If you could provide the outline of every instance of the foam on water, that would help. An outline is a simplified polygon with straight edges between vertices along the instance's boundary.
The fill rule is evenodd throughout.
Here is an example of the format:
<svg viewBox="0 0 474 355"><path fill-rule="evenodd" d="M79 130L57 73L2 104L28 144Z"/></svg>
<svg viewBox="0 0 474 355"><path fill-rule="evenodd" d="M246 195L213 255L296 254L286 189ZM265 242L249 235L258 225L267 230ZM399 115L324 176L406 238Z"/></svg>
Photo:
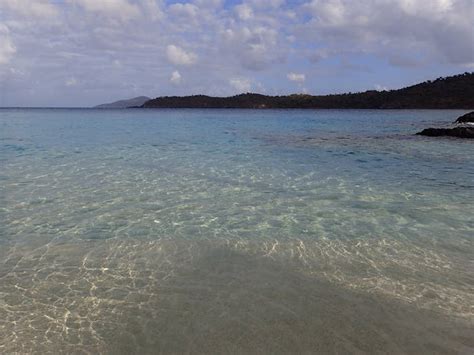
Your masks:
<svg viewBox="0 0 474 355"><path fill-rule="evenodd" d="M157 111L33 110L0 110L0 352L58 352L125 353L183 352L268 353L347 351L428 352L470 352L474 346L469 336L473 329L474 146L470 142L448 139L436 140L410 136L422 124L454 119L460 111L232 111L167 110Z"/></svg>

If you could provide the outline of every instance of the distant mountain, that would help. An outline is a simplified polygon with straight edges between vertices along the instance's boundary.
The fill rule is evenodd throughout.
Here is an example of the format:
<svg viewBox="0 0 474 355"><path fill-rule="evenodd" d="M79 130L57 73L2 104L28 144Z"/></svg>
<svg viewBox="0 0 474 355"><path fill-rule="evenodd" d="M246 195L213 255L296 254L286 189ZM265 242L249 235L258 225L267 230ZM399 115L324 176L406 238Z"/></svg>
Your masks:
<svg viewBox="0 0 474 355"><path fill-rule="evenodd" d="M95 106L94 108L98 108L109 109L113 108L116 109L120 109L132 107L137 107L141 106L146 102L150 100L150 98L145 96L141 96L130 99L121 100L111 103L103 104Z"/></svg>
<svg viewBox="0 0 474 355"><path fill-rule="evenodd" d="M474 109L474 72L457 75L425 82L398 90L382 91L369 91L358 93L353 93L319 96L306 95L300 94L284 96L272 96L250 93L229 97L213 97L200 95L181 97L160 97L145 102L141 107L148 108L246 108L250 109L263 108L324 108L347 109L351 108L360 109Z"/></svg>

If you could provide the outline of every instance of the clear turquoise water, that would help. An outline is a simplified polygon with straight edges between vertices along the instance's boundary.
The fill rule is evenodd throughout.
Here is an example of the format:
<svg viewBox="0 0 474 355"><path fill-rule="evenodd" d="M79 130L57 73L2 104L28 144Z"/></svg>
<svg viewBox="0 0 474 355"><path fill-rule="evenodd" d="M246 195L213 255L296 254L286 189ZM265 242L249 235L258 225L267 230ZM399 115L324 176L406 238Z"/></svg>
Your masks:
<svg viewBox="0 0 474 355"><path fill-rule="evenodd" d="M0 353L312 353L316 352L465 353L473 352L474 294L474 143L470 141L415 137L413 133L425 127L451 122L464 111L272 110L141 110L1 109L0 114Z"/></svg>

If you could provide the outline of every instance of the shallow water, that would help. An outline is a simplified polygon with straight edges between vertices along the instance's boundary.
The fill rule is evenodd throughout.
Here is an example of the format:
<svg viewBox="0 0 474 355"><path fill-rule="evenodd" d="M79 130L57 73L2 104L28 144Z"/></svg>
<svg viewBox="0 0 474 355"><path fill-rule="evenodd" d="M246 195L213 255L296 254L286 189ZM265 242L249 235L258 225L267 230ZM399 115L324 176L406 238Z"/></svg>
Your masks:
<svg viewBox="0 0 474 355"><path fill-rule="evenodd" d="M473 353L474 318L474 144L470 141L416 137L412 133L425 127L452 121L463 111L277 110L131 110L1 109L0 122L0 353L312 353L316 352Z"/></svg>

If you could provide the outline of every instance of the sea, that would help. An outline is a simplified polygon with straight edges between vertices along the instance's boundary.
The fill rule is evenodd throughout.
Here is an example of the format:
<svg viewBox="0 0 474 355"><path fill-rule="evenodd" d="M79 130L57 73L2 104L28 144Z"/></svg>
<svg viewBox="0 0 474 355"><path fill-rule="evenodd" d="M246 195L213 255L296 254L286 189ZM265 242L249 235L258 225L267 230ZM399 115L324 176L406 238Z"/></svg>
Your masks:
<svg viewBox="0 0 474 355"><path fill-rule="evenodd" d="M420 129L448 124L467 111L457 110L332 110L144 109L0 109L0 354L353 354L474 354L474 142L468 140L414 136Z"/></svg>

